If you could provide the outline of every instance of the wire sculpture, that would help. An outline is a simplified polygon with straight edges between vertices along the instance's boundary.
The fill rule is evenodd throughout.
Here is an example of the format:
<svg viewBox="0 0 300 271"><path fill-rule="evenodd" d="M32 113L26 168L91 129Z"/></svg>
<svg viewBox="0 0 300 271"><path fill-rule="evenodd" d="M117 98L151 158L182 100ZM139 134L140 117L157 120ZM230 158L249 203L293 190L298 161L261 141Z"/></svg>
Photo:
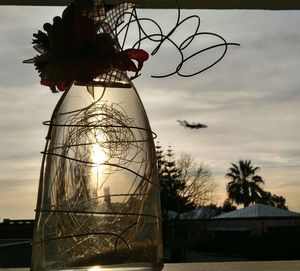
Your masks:
<svg viewBox="0 0 300 271"><path fill-rule="evenodd" d="M138 33L137 36L140 38L134 43L133 48L140 48L143 41L147 40L157 44L151 53L152 56L158 53L163 44L167 41L174 47L180 57L178 61L179 63L172 72L161 75L152 75L153 78L163 78L175 75L183 77L191 77L199 74L211 68L221 61L226 55L229 46L240 46L240 43L227 42L224 37L216 33L206 31L202 32L200 30L201 20L198 15L192 15L182 18L179 0L175 0L177 8L177 18L175 23L171 30L167 33L164 33L159 23L150 18L139 17L136 8L139 1L137 0L131 12L124 12L120 17L120 22L123 22L124 15L128 15L129 17L128 21L119 29L117 28L113 29L116 37L120 37L124 33L124 38L120 45L122 49L124 48L129 31L130 26L134 24ZM200 54L219 47L223 48L223 52L207 66L195 72L184 74L181 71L190 60ZM197 51L189 55L185 55L185 50L195 41L195 37L203 36L216 38L220 42ZM193 20L195 21L195 30L189 35L189 29L185 29L186 37L179 45L172 39L172 35L174 35L180 26L181 26ZM157 29L157 33L147 34L146 30L142 26L141 22L147 22Z"/></svg>
<svg viewBox="0 0 300 271"><path fill-rule="evenodd" d="M124 47L129 28L133 23L137 25L139 38L134 44L133 49L139 50L143 41L147 39L157 44L151 55L155 55L166 41L170 42L180 53L180 63L173 71L164 75L152 75L156 78L168 77L175 74L185 77L194 76L212 67L223 58L229 45L239 45L234 43L227 43L225 39L215 33L199 32L200 17L193 15L181 20L180 8L177 0L178 12L176 24L169 33L164 34L158 23L148 18L139 18L134 5L124 3L115 8L105 6L103 0L95 0L85 1L77 0L81 15L93 20L99 33L109 34L115 41L119 65L111 65L90 82L83 83L75 80L63 81L45 82L55 92L59 86L65 91L54 110L51 120L43 123L49 126L43 157L36 215L35 235L33 245L33 270L100 265L111 265L129 263L151 263L158 269L162 267L162 248L161 243L159 197L160 188L158 183L153 135L140 99L126 73L127 70L135 72L137 77L145 59L141 60L136 68L124 64ZM190 59L203 52L218 47L224 47L224 51L220 57L207 67L191 74L182 74L181 69ZM189 56L184 56L184 51L199 35L209 35L221 39L220 43L201 50ZM196 30L180 44L176 44L171 37L177 28L190 20L197 20ZM159 30L157 34L147 34L140 22L149 21ZM43 67L48 63L40 62L36 65L43 76ZM129 21L123 24L125 15L129 15ZM124 39L121 43L118 38L125 33ZM74 83L72 87L66 86L65 82ZM37 58L43 61L44 54ZM127 8L133 8L128 14ZM133 53L127 50L128 56Z"/></svg>
<svg viewBox="0 0 300 271"><path fill-rule="evenodd" d="M94 101L86 107L68 111L63 110L67 102L65 98L55 111L51 121L45 123L49 128L48 139L44 153L45 167L42 173L43 185L43 201L37 209L39 228L41 232L37 233L35 245L43 247L47 258L57 259L58 255L64 258L63 266L83 266L97 264L114 264L135 261L153 262L157 261L157 252L155 248L159 233L155 229L155 225L159 224L160 219L157 207L148 207L159 193L160 188L155 178L156 164L154 151L151 149L152 133L147 127L139 126L122 105L109 100L109 92L114 90L101 86L95 86L95 95L99 95L99 91L103 91L98 99L85 95ZM122 191L110 195L110 188ZM75 96L71 91L67 95ZM129 91L124 88L119 91Z"/></svg>

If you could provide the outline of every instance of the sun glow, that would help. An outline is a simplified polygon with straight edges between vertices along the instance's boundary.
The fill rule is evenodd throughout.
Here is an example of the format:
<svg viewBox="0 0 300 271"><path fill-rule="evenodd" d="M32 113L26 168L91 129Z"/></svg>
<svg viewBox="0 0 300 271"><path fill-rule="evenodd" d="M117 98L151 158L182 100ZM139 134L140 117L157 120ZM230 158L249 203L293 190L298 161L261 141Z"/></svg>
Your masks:
<svg viewBox="0 0 300 271"><path fill-rule="evenodd" d="M98 266L94 266L89 269L87 270L90 271L100 271L104 270L100 267Z"/></svg>
<svg viewBox="0 0 300 271"><path fill-rule="evenodd" d="M92 151L92 160L95 166L93 168L93 172L98 173L100 173L102 170L103 164L105 160L105 156L106 156L104 151L103 150L99 145L100 144L93 144Z"/></svg>

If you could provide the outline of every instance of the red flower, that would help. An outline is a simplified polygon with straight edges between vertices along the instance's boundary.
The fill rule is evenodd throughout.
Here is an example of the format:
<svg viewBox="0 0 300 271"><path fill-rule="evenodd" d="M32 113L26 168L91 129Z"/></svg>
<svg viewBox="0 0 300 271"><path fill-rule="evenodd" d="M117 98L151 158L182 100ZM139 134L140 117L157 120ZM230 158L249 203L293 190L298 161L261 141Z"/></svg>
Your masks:
<svg viewBox="0 0 300 271"><path fill-rule="evenodd" d="M67 89L69 85L74 82L87 83L99 76L110 71L114 68L123 71L128 71L136 73L130 79L136 78L144 63L148 58L148 54L144 50L138 49L129 49L122 51L117 50L118 46L114 38L108 34L104 33L99 33L94 21L80 14L73 3L64 10L62 17L54 17L52 25L49 23L44 24L45 33L41 31L33 35L35 39L33 41L34 47L42 54L34 58L34 63L38 71L41 78L41 84L47 86L54 92L58 90L63 91Z"/></svg>
<svg viewBox="0 0 300 271"><path fill-rule="evenodd" d="M127 49L122 52L118 53L116 57L115 57L113 61L113 65L114 67L123 71L128 71L135 72L135 76L134 76L130 78L131 80L137 77L139 72L143 66L144 61L146 61L149 57L148 53L141 49ZM134 62L131 60L135 60L139 63L137 67Z"/></svg>

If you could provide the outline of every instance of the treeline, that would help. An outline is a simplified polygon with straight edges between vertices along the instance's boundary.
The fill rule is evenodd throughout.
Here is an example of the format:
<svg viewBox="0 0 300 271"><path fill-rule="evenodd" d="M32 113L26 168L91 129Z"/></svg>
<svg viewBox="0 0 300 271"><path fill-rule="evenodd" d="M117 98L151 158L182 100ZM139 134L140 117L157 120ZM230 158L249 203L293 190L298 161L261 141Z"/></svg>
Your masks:
<svg viewBox="0 0 300 271"><path fill-rule="evenodd" d="M156 151L158 163L159 178L161 189L161 199L162 215L164 220L168 219L168 215L171 211L176 216L172 219L178 218L180 214L202 207L207 207L214 208L218 213L227 212L234 210L241 204L245 207L255 203L261 203L278 208L287 209L285 198L271 193L263 188L265 182L263 178L257 174L260 168L253 166L251 160L241 160L236 163L232 163L224 177L229 179L226 188L227 194L227 198L220 207L215 204L216 200L215 194L217 186L210 168L202 162L200 164L188 154L181 154L177 160L171 146L170 145L165 152L159 142L156 143Z"/></svg>

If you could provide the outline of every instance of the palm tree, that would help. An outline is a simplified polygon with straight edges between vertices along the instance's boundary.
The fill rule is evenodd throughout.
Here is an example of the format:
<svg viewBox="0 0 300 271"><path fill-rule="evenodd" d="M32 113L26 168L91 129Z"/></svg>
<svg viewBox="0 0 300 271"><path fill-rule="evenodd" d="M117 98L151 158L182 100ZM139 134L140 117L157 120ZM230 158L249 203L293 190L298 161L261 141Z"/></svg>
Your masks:
<svg viewBox="0 0 300 271"><path fill-rule="evenodd" d="M232 180L227 184L227 188L228 198L234 202L238 204L242 204L246 207L260 199L264 191L262 187L264 182L261 176L256 175L256 172L261 168L257 167L253 167L250 160L239 160L238 165L232 163L230 168L229 168L228 172L225 176Z"/></svg>

